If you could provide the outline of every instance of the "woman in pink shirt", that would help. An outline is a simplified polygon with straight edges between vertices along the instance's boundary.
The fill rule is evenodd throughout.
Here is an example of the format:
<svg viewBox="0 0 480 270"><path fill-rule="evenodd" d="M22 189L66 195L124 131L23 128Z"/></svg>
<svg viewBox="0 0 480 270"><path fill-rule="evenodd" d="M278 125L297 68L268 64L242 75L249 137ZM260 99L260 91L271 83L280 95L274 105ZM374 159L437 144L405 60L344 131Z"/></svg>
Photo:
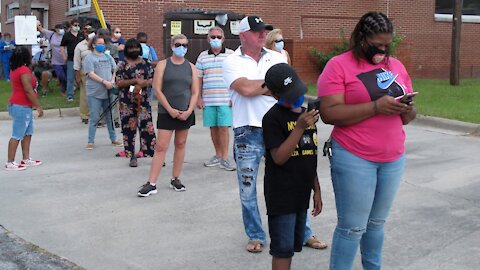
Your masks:
<svg viewBox="0 0 480 270"><path fill-rule="evenodd" d="M330 269L351 269L359 244L361 249L363 269L380 269L384 232L384 226L400 182L404 170L405 154L405 135L402 125L408 124L417 114L412 100L400 102L400 97L412 92L411 80L403 64L398 60L389 56L389 49L394 32L392 23L385 14L370 11L360 19L351 36L349 50L342 54L331 59L318 79L318 95L321 99L321 117L325 123L335 125L331 135L332 143L330 159L332 180L334 189L337 211L337 224L334 234L330 262Z"/></svg>

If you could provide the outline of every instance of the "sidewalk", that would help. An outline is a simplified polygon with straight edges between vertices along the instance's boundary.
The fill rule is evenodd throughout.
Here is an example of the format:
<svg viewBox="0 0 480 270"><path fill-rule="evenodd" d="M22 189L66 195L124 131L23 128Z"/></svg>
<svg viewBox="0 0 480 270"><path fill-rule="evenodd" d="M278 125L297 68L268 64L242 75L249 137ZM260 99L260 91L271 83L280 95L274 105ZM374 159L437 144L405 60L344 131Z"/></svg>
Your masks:
<svg viewBox="0 0 480 270"><path fill-rule="evenodd" d="M32 150L34 156L43 160L43 165L20 172L0 172L0 224L7 229L0 227L0 269L101 269L209 269L220 270L269 269L271 260L267 245L261 254L250 254L244 251L246 240L242 224L235 172L227 172L217 168L204 168L202 162L212 154L212 148L208 130L201 125L201 114L197 112L197 125L191 128L182 178L187 186L187 192L177 193L168 188L168 179L172 166L172 147L167 155L167 166L159 178L158 194L145 198L138 198L135 193L147 177L151 159L139 159L139 168L128 168L128 159L112 157L120 149L110 146L105 127L97 130L96 148L92 151L85 151L87 126L80 122L77 109L48 110L44 119L38 119ZM477 253L480 248L480 210L478 196L480 191L479 138L465 135L476 129L477 125L445 121L439 122L455 131L445 129L433 119L420 117L413 124L405 127L407 134L407 165L405 176L387 227L384 261L384 269L424 270L476 269L480 263ZM321 180L324 209L320 216L311 220L312 226L318 237L330 244L336 217L328 160L319 156L318 174ZM307 248L294 256L292 269L326 269L329 259L330 249L319 251ZM263 196L263 164L259 172L258 197L264 227L268 234ZM0 143L8 141L10 121L0 121ZM320 140L327 138L332 127L318 123ZM0 156L6 156L6 147L0 147Z"/></svg>

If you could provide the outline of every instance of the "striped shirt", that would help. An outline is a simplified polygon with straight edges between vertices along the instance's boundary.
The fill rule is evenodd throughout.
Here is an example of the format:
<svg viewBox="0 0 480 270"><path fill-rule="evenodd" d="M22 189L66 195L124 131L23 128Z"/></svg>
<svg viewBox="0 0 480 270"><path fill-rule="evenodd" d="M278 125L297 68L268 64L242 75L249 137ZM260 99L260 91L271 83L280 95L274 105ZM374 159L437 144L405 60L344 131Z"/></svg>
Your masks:
<svg viewBox="0 0 480 270"><path fill-rule="evenodd" d="M230 95L228 91L228 87L223 78L223 71L222 67L224 59L234 51L230 49L222 48L221 52L216 56L211 50L211 49L201 52L196 63L196 67L198 70L199 77L203 79L202 92L202 96L205 106L230 106Z"/></svg>

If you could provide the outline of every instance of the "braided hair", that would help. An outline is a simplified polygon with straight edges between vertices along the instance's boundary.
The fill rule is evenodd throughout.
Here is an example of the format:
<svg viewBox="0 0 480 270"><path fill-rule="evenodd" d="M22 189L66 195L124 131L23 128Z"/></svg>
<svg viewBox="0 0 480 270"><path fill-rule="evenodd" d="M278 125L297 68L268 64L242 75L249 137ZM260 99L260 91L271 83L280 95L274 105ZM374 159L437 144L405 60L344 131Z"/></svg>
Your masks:
<svg viewBox="0 0 480 270"><path fill-rule="evenodd" d="M394 30L393 25L388 17L384 14L380 12L369 12L364 15L360 19L351 35L350 42L349 50L353 52L354 57L359 61L364 55L362 44L367 37L371 37L378 34L383 33L393 34ZM387 48L386 57L390 56L389 55L389 51Z"/></svg>

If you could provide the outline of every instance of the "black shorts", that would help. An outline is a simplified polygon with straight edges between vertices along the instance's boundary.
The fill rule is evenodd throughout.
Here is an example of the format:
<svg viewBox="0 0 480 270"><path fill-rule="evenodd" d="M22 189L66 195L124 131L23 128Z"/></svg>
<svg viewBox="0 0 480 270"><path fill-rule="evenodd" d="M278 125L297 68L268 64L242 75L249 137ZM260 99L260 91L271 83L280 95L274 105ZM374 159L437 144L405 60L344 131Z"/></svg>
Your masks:
<svg viewBox="0 0 480 270"><path fill-rule="evenodd" d="M158 113L157 122L157 129L170 130L181 130L188 129L192 126L195 125L195 114L193 111L192 113L188 118L186 121L184 121L172 118L168 113Z"/></svg>

